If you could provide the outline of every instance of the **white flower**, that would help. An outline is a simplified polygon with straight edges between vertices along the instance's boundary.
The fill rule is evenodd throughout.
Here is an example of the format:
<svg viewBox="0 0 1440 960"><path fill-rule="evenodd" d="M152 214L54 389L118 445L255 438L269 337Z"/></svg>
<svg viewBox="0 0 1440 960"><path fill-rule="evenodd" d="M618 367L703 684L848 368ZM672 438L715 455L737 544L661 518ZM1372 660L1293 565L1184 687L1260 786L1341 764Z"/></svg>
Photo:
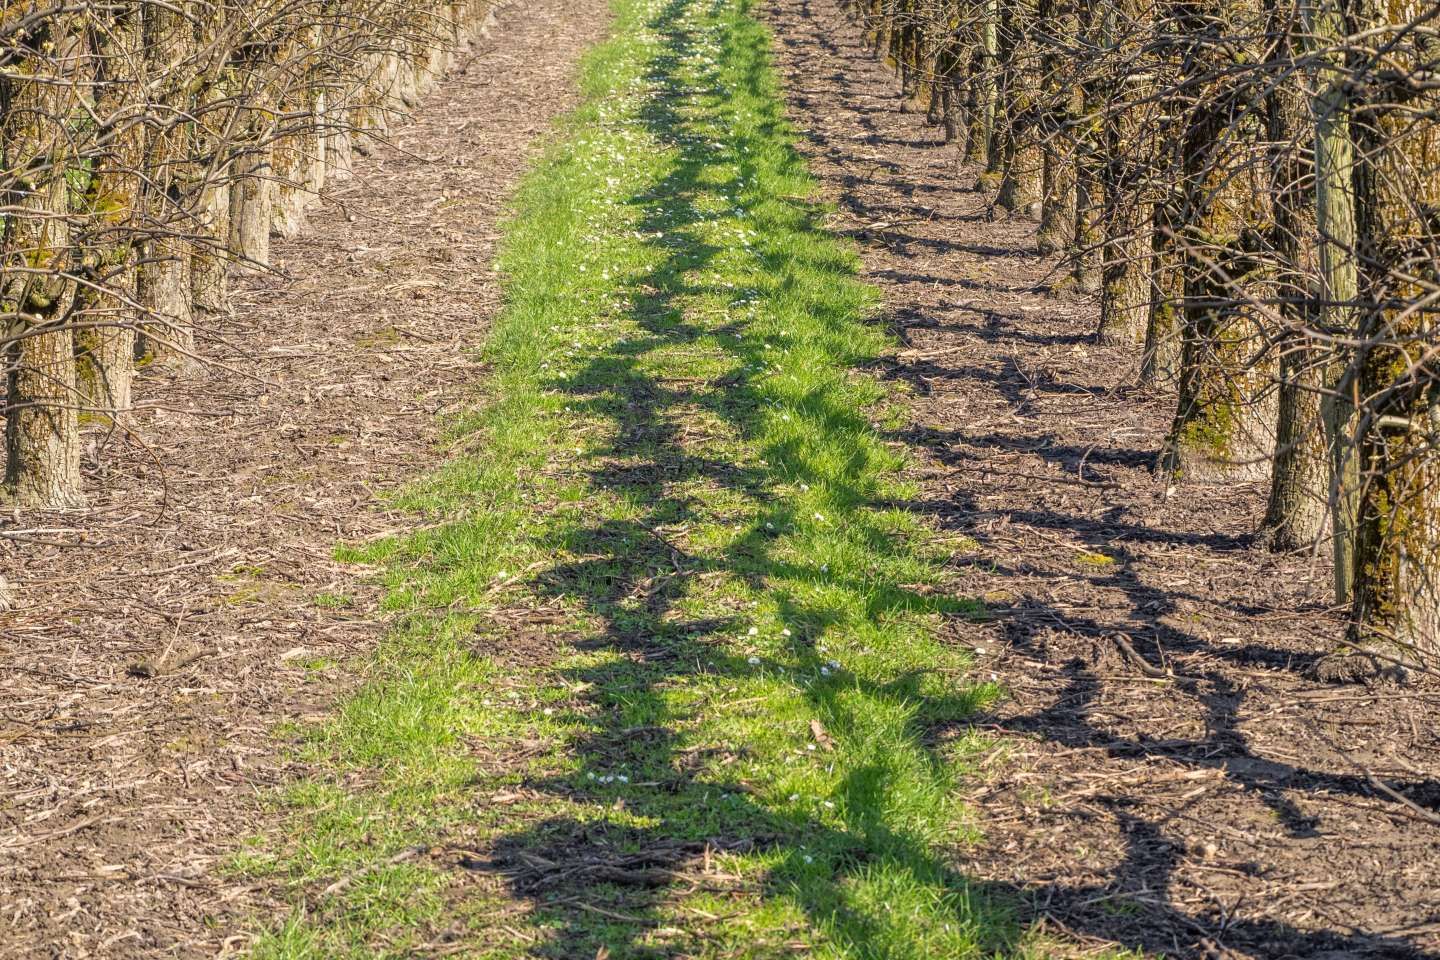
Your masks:
<svg viewBox="0 0 1440 960"><path fill-rule="evenodd" d="M747 634L750 636L755 636L759 633L758 628L753 626L748 629Z"/></svg>
<svg viewBox="0 0 1440 960"><path fill-rule="evenodd" d="M826 800L828 801L823 801L823 804L826 808L833 809L835 805L833 802Z"/></svg>
<svg viewBox="0 0 1440 960"><path fill-rule="evenodd" d="M788 628L784 628L781 632L783 636L788 637L792 635L790 630Z"/></svg>

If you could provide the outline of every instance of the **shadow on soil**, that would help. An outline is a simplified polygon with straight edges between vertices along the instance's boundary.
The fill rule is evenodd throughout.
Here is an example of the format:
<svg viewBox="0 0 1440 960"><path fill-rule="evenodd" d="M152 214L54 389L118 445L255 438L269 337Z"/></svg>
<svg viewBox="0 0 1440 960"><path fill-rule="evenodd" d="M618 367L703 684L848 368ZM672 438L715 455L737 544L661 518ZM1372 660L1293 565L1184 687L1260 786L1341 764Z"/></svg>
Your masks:
<svg viewBox="0 0 1440 960"><path fill-rule="evenodd" d="M1250 691L1235 675L1258 665L1303 679L1317 657L1256 642L1222 647L1174 627L1182 601L1214 603L1215 597L1146 585L1131 571L1136 557L1125 544L1174 544L1233 554L1257 549L1254 537L1173 529L1121 519L1119 509L1098 515L1021 505L989 506L960 494L957 498L914 501L899 505L929 515L939 527L963 533L986 546L988 520L1002 519L1073 540L1110 561L1092 582L1124 594L1124 609L1089 614L1036 602L1006 612L1006 641L1020 658L1046 659L1036 625L1062 625L1065 631L1108 646L1115 635L1126 636L1152 669L1168 667L1167 659L1202 652L1219 665L1174 678L1172 695L1190 697L1203 706L1207 736L1196 739L1118 738L1091 714L1103 681L1093 663L1076 658L1063 668L1064 685L1050 707L1005 721L1007 731L1112 755L1165 761L1192 770L1213 770L1268 806L1281 829L1291 838L1319 837L1319 823L1284 795L1288 791L1388 802L1365 776L1336 774L1264 758L1253 752L1238 721ZM1022 890L1008 889L1031 919L1055 914L1080 933L1171 956L1218 957L1237 947L1254 956L1440 958L1401 937L1343 928L1306 930L1277 921L1257 921L1180 906L1171 894L1171 879L1187 852L1162 834L1161 823L1126 810L1124 795L1110 797L1127 847L1125 858L1101 885L1033 884ZM906 170L892 161L878 162L866 147L886 140L874 117L896 109L846 70L831 71L823 59L793 78L788 93L796 110L848 115L858 135L809 134L811 149L837 171L827 176L844 213L861 220L884 216L902 221L886 229L883 243L891 252L1029 257L1018 245L1000 248L910 235L905 222L915 208L876 201L876 186L911 197L931 186L904 183ZM1118 486L1120 470L1145 470L1154 459L1154 450L1082 446L1032 423L1025 432L912 428L892 434L955 472L982 468L986 451L1023 449L1082 485ZM905 361L886 373L928 396L937 381L972 381L1001 395L1018 418L1033 418L1036 395L1072 394L1100 399L1110 388L1038 381L1010 359L992 367L965 360L985 352L967 350ZM983 304L957 304L946 329L978 342L1054 347L1086 342L1069 324L1053 324ZM841 59L869 58L872 52L837 34L829 15L816 12L810 0L792 0L783 15L802 21L813 38L784 35L779 39L810 67L814 45ZM880 280L993 294L1001 305L1039 289L1023 282L976 281L928 270L924 255L901 270L880 267L869 274ZM1419 777L1391 782L1422 809L1440 813L1440 780ZM1110 908L1118 892L1133 894L1139 914L1120 925ZM912 307L890 319L904 329L937 325L937 320ZM1245 616L1270 611L1236 600L1229 610Z"/></svg>

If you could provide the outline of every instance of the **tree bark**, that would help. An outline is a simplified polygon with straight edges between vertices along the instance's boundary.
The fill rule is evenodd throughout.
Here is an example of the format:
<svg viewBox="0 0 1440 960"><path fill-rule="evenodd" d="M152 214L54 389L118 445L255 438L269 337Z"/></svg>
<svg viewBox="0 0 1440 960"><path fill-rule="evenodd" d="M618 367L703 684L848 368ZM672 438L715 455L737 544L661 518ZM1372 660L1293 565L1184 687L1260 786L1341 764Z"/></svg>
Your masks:
<svg viewBox="0 0 1440 960"><path fill-rule="evenodd" d="M1285 327L1276 336L1281 353L1275 459L1266 514L1261 523L1262 539L1277 553L1312 547L1325 532L1330 473L1322 406L1329 352L1313 334L1319 324L1318 236L1313 202L1304 185L1314 177L1310 157L1314 134L1310 106L1301 73L1279 78L1266 99L1268 138L1272 153L1274 225L1272 245L1276 262L1277 311ZM1292 41L1299 36L1292 6L1267 0L1269 32L1277 44L1272 58L1281 65L1292 63L1298 51Z"/></svg>
<svg viewBox="0 0 1440 960"><path fill-rule="evenodd" d="M1265 302L1265 279L1255 254L1255 228L1268 223L1268 183L1260 181L1258 118L1249 107L1253 95L1240 84L1210 82L1196 92L1184 144L1182 245L1185 259L1183 339L1177 413L1161 457L1161 469L1172 481L1229 479L1253 481L1268 479L1273 448L1274 359L1260 313L1247 299ZM1200 78L1222 78L1230 61L1212 59L1227 48L1207 33L1221 25L1238 35L1257 32L1249 3L1224 0L1194 7L1186 25L1195 45L1187 75Z"/></svg>
<svg viewBox="0 0 1440 960"><path fill-rule="evenodd" d="M1380 80L1386 76L1414 77L1434 67L1433 39L1410 28L1428 14L1420 0L1386 3L1363 0L1352 8L1369 48L1385 51L1361 64L1367 84L1355 84L1353 62L1349 87L1362 92L1350 104L1350 127L1355 146L1355 218L1360 287L1360 336L1354 371L1359 401L1355 431L1355 453L1360 472L1353 560L1353 603L1345 647L1322 661L1319 673L1330 680L1402 675L1406 667L1440 668L1440 450L1440 369L1433 312L1422 308L1440 280L1440 242L1435 231L1440 217L1440 93L1426 87L1408 88Z"/></svg>
<svg viewBox="0 0 1440 960"><path fill-rule="evenodd" d="M29 37L18 38L11 64L0 78L0 190L0 203L8 210L0 237L0 314L7 318L4 352L7 374L5 492L17 505L58 508L83 506L73 335L66 321L75 295L66 170L72 155L64 128L80 103L74 71L85 56L69 16L55 16L43 22Z"/></svg>
<svg viewBox="0 0 1440 960"><path fill-rule="evenodd" d="M1042 101L1044 105L1041 133L1044 146L1040 224L1036 239L1037 252L1043 255L1057 253L1068 248L1073 238L1075 205L1073 132L1067 122L1080 112L1079 91L1067 82L1066 72L1072 66L1062 54L1061 45L1073 45L1078 28L1074 4L1068 0L1040 0L1039 15L1041 22L1048 24L1059 42L1046 45L1042 62Z"/></svg>
<svg viewBox="0 0 1440 960"><path fill-rule="evenodd" d="M141 116L145 105L135 100L134 90L143 77L136 74L134 53L141 49L142 37L138 11L125 11L114 16L97 35L101 41L97 53L95 113L98 120L97 143L90 180L84 198L80 245L91 281L78 289L76 318L81 322L75 333L77 382L81 406L114 419L120 419L131 407L135 332L138 326L135 230L139 229L146 138Z"/></svg>
<svg viewBox="0 0 1440 960"><path fill-rule="evenodd" d="M192 155L191 94L182 78L194 48L192 26L187 18L170 7L147 7L144 34L148 73L168 84L158 105L160 126L149 138L147 210L155 229L145 245L140 262L137 288L139 300L149 315L143 329L143 353L149 357L185 365L193 355L194 342L191 287L191 245L187 237L195 228L188 209L196 170Z"/></svg>

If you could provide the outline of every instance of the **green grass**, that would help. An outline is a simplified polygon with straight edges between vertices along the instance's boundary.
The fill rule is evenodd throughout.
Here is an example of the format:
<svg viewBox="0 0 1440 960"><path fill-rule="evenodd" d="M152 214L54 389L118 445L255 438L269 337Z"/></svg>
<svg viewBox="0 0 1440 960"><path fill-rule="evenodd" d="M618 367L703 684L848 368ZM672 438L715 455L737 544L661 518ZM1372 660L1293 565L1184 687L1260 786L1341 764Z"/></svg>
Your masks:
<svg viewBox="0 0 1440 960"><path fill-rule="evenodd" d="M865 365L888 346L872 290L857 280L855 251L825 231L768 63L768 37L739 0L617 0L615 33L583 65L584 100L519 193L502 252L506 300L484 353L492 372L470 412L449 425L452 457L398 500L426 522L424 532L341 554L383 567L397 626L330 723L293 736L315 772L273 799L288 816L285 837L247 845L233 868L289 886L297 907L256 941L255 957L403 957L451 947L475 957L708 957L961 958L1028 952L1003 896L987 895L954 870L974 836L958 796L981 744L959 722L998 691L968 679L965 655L938 639L940 622L979 608L938 588L948 548L905 507L904 451L880 439L876 426L904 416Z"/></svg>

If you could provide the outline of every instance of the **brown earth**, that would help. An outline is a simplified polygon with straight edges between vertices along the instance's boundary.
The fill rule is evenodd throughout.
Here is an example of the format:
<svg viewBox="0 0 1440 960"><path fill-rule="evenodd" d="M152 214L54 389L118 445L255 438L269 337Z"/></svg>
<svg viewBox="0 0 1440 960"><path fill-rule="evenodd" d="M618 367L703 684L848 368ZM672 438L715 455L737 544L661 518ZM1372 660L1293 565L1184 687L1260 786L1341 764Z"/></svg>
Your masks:
<svg viewBox="0 0 1440 960"><path fill-rule="evenodd" d="M609 19L604 0L533 0L501 10L490 34L402 127L330 192L302 238L274 245L276 274L237 280L232 314L207 336L204 352L220 364L196 378L178 379L152 369L141 375L133 435L91 433L85 462L94 494L89 510L59 514L17 514L0 524L0 568L17 592L17 606L0 621L0 957L214 957L236 952L285 900L225 874L224 865L239 839L265 826L257 793L287 776L273 726L320 717L344 683L333 663L374 645L383 629L374 586L331 558L336 542L368 541L413 524L376 498L438 461L437 418L461 403L483 371L472 355L499 300L491 260L507 198L554 118L574 102L578 54L602 37Z"/></svg>
<svg viewBox="0 0 1440 960"><path fill-rule="evenodd" d="M987 199L920 111L903 112L894 75L870 55L836 0L764 0L779 66L812 168L838 206L833 226L862 243L865 276L884 290L890 318L906 344L888 373L913 389L913 425L898 438L917 451L923 496L913 506L975 546L955 556L956 590L988 601L995 617L960 629L958 641L975 647L981 677L993 672L1011 694L983 723L997 738L990 779L970 798L987 841L955 866L1001 893L1019 892L1027 919L1060 936L1077 955L1112 944L1186 957L1440 957L1440 694L1430 680L1397 690L1333 687L1308 680L1308 670L1340 633L1324 567L1307 556L1274 556L1255 541L1265 491L1255 486L1189 485L1170 496L1149 471L1171 413L1166 399L1130 389L1137 358L1130 351L1093 345L1098 310L1089 302L1050 294L1056 263L1034 255L1034 222L990 220Z"/></svg>
<svg viewBox="0 0 1440 960"><path fill-rule="evenodd" d="M870 58L834 0L766 0L779 62L814 170L840 207L833 226L856 237L905 344L888 373L913 391L913 425L895 438L917 450L923 495L913 506L976 546L956 556L954 589L987 600L996 616L956 634L1012 693L984 722L998 743L972 801L988 839L955 866L1003 896L1019 893L1027 917L1081 954L1113 944L1191 957L1440 957L1437 702L1432 684L1387 691L1315 685L1306 671L1338 631L1322 569L1307 557L1274 557L1252 541L1262 490L1198 485L1169 498L1147 470L1169 416L1164 400L1125 387L1134 357L1092 344L1094 306L1047 292L1053 263L1032 255L1032 222L987 220L987 201L923 117L901 111L890 72ZM273 891L228 876L222 868L237 839L266 825L255 793L287 777L272 726L321 716L345 682L329 664L373 646L383 629L374 588L330 555L336 541L366 541L411 524L376 498L436 462L437 416L461 404L483 371L470 357L498 300L490 261L505 200L550 120L574 99L573 62L605 29L603 0L538 0L502 13L493 39L331 197L300 240L276 244L278 274L237 283L234 312L208 340L223 365L193 382L147 372L133 438L94 435L86 461L97 493L87 512L9 518L0 529L0 561L20 600L0 627L0 957L226 956L278 905Z"/></svg>

